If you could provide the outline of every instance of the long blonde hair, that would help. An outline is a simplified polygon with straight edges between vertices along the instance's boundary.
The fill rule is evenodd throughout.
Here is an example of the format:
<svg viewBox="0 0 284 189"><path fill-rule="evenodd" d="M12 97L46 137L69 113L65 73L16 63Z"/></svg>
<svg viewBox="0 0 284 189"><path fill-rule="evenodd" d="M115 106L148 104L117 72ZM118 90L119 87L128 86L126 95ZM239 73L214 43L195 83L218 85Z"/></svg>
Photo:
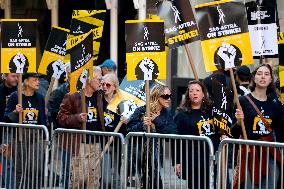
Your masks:
<svg viewBox="0 0 284 189"><path fill-rule="evenodd" d="M158 84L156 85L151 89L150 96L150 112L157 112L157 106L159 102L158 101L159 97L164 94L165 89L169 88L169 87L165 85Z"/></svg>

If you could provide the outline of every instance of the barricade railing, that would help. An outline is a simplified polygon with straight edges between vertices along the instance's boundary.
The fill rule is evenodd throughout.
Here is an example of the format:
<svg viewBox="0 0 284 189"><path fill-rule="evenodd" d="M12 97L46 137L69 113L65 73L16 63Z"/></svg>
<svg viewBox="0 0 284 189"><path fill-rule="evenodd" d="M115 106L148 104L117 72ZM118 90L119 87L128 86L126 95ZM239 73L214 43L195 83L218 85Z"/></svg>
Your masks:
<svg viewBox="0 0 284 189"><path fill-rule="evenodd" d="M48 154L49 134L47 128L43 125L16 124L14 123L4 123L0 122L0 138L1 142L0 151L0 184L1 188L13 189L16 188L45 188L47 181L48 177L47 170Z"/></svg>
<svg viewBox="0 0 284 189"><path fill-rule="evenodd" d="M253 188L257 189L259 188L268 189L280 189L284 188L283 181L283 152L284 144L282 143L259 141L250 140L228 139L224 139L220 144L218 149L217 174L217 189L236 189L243 188L248 189Z"/></svg>
<svg viewBox="0 0 284 189"><path fill-rule="evenodd" d="M125 143L125 169L124 183L128 183L125 187L149 189L156 188L167 188L171 189L176 188L198 188L202 189L209 188L214 188L214 152L213 145L210 139L207 137L179 135L169 135L149 133L130 133L126 136ZM180 173L176 166L180 167Z"/></svg>
<svg viewBox="0 0 284 189"><path fill-rule="evenodd" d="M217 170L216 181L217 189L256 188L263 188L275 189L284 188L284 156L283 152L284 144L280 143L248 140L226 139L220 143L217 155L217 169L214 165L214 150L211 140L207 137L196 136L147 133L130 133L124 138L120 133L75 130L71 129L56 129L52 138L49 153L49 134L46 127L42 125L0 123L0 186L7 189L22 188L141 188L201 188L214 188L214 170Z"/></svg>
<svg viewBox="0 0 284 189"><path fill-rule="evenodd" d="M123 151L124 139L122 134L109 132L88 131L68 129L56 129L52 138L51 154L50 173L49 188L117 188L121 188L123 179L121 177L123 176L121 168L123 168Z"/></svg>

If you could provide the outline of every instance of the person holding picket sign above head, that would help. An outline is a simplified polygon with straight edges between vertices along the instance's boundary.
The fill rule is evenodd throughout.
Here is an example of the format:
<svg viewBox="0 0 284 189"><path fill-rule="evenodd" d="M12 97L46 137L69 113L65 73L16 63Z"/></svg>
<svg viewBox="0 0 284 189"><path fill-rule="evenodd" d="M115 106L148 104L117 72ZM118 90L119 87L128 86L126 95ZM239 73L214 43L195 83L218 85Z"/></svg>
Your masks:
<svg viewBox="0 0 284 189"><path fill-rule="evenodd" d="M205 136L209 137L212 141L216 149L217 149L219 142L215 129L213 125L212 108L212 103L208 97L207 90L204 84L198 80L194 80L189 82L188 87L186 91L184 100L181 104L177 109L177 113L174 119L177 126L177 130L178 134L183 135L188 135ZM196 142L193 146L190 142L187 146L185 141L180 141L177 151L176 172L177 176L181 177L182 179L187 180L188 188L209 188L209 159L205 160L206 154L209 150L208 146L200 144L200 148L198 151L198 145ZM194 156L188 155L194 151ZM190 152L187 155L186 152ZM206 157L209 157L208 153ZM204 172L205 169L208 172Z"/></svg>
<svg viewBox="0 0 284 189"><path fill-rule="evenodd" d="M16 92L12 93L6 107L5 114L5 115L11 123L12 122L17 123L18 121L18 113L22 112L23 116L23 123L25 124L29 124L46 125L45 107L44 98L43 96L36 92L39 88L40 84L39 78L41 74L33 73L27 73L23 75L23 103L22 105L18 104L18 92Z"/></svg>
<svg viewBox="0 0 284 189"><path fill-rule="evenodd" d="M271 142L275 142L275 131L284 124L283 114L281 116L281 107L283 112L283 107L268 95L270 93L274 91L272 70L269 64L262 64L253 71L252 76L252 82L250 88L252 93L239 98L242 109L237 109L235 115L237 119L237 124L232 129L234 137L238 138L241 132L240 128L238 125L243 117L248 139ZM277 183L280 171L279 167L281 164L280 152L271 148L263 148L261 149L256 147L254 155L252 147L248 152L244 149L242 149L241 165L246 165L246 153L248 153L248 167L242 166L240 170L241 176L239 184L237 179L234 178L234 188L241 184L241 188L244 188L245 179L247 179L247 186L261 187L262 188L271 187L276 188L273 182ZM249 164L254 162L254 166ZM257 169L252 170L253 166ZM244 173L248 170L247 174ZM266 178L268 178L268 183L266 179ZM246 174L247 178L245 178Z"/></svg>
<svg viewBox="0 0 284 189"><path fill-rule="evenodd" d="M4 115L6 122L18 123L19 114L22 114L23 124L46 125L46 121L45 106L44 97L36 91L39 89L40 84L39 77L42 75L35 73L24 73L22 79L23 77L22 105L18 103L18 92L13 92L10 97L7 104ZM31 130L32 131L23 130L22 135L22 139L21 143L12 148L16 149L17 157L14 167L16 167L16 177L14 177L13 173L10 173L16 181L16 187L17 189L20 185L24 188L36 187L39 188L42 186L43 179L42 175L43 175L44 150L39 147L43 145L41 140L31 137L38 134ZM22 178L28 179L31 183L23 182ZM23 169L22 165L28 165L28 167ZM32 163L27 163L32 159L33 159ZM26 151L21 151L26 148Z"/></svg>
<svg viewBox="0 0 284 189"><path fill-rule="evenodd" d="M62 150L63 155L62 162L61 180L60 181L63 188L71 188L80 185L84 185L88 188L99 188L100 186L101 166L95 166L95 162L100 159L101 146L99 137L95 139L90 136L86 136L86 143L82 142L83 138L72 135L69 138L65 137L63 141ZM103 106L103 95L100 90L101 84L101 70L97 67L93 67L93 76L91 80L87 79L85 89L86 113L82 111L82 93L67 93L64 98L60 106L57 118L58 123L61 127L69 129L75 129L93 131L104 131ZM87 163L86 160L89 157L93 157ZM86 123L86 128L84 128L83 123ZM87 151L84 151L86 145Z"/></svg>
<svg viewBox="0 0 284 189"><path fill-rule="evenodd" d="M150 117L146 117L146 106L142 106L136 109L130 118L127 127L128 132L147 132L149 126L151 131L152 132L156 133L169 134L176 134L176 125L173 120L172 116L169 109L170 108L172 95L170 90L166 85L157 84L151 89L150 96ZM161 154L158 154L158 145L155 141L151 140L148 142L144 141L143 145L141 140L138 146L142 148L143 155L141 155L140 150L136 156L139 160L138 164L135 169L141 168L143 171L137 170L136 171L138 175L142 171L142 178L141 182L142 186L141 188L163 188L163 184L161 178L158 168L163 160L157 157ZM151 163L147 167L147 162L152 160L153 157L155 164ZM140 161L142 165L140 166ZM148 175L148 178L145 177ZM154 152L154 154L151 153ZM149 153L149 155L146 154Z"/></svg>

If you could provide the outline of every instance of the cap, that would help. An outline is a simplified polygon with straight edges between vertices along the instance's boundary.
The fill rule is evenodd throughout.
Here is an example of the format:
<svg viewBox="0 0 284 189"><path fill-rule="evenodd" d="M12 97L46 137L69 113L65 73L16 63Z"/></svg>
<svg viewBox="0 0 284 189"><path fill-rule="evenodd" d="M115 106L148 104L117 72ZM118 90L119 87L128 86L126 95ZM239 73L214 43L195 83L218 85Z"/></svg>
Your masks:
<svg viewBox="0 0 284 189"><path fill-rule="evenodd" d="M35 73L26 73L22 75L22 79L24 80L29 78L30 77L34 77L38 78L41 77L41 74Z"/></svg>
<svg viewBox="0 0 284 189"><path fill-rule="evenodd" d="M105 67L109 69L116 70L116 65L113 60L109 59L105 60L101 65L98 65L102 68Z"/></svg>
<svg viewBox="0 0 284 189"><path fill-rule="evenodd" d="M246 66L241 66L237 69L236 73L238 76L241 75L246 76L250 76L251 73L249 68Z"/></svg>

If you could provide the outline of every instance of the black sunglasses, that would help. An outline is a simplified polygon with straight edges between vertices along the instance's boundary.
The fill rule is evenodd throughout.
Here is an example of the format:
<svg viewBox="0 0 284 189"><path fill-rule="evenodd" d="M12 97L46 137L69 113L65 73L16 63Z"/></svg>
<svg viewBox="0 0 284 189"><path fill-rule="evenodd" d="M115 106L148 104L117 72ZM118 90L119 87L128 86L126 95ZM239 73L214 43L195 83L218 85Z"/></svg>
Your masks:
<svg viewBox="0 0 284 189"><path fill-rule="evenodd" d="M172 96L171 94L164 94L159 97L163 98L165 100L169 100L173 97Z"/></svg>

